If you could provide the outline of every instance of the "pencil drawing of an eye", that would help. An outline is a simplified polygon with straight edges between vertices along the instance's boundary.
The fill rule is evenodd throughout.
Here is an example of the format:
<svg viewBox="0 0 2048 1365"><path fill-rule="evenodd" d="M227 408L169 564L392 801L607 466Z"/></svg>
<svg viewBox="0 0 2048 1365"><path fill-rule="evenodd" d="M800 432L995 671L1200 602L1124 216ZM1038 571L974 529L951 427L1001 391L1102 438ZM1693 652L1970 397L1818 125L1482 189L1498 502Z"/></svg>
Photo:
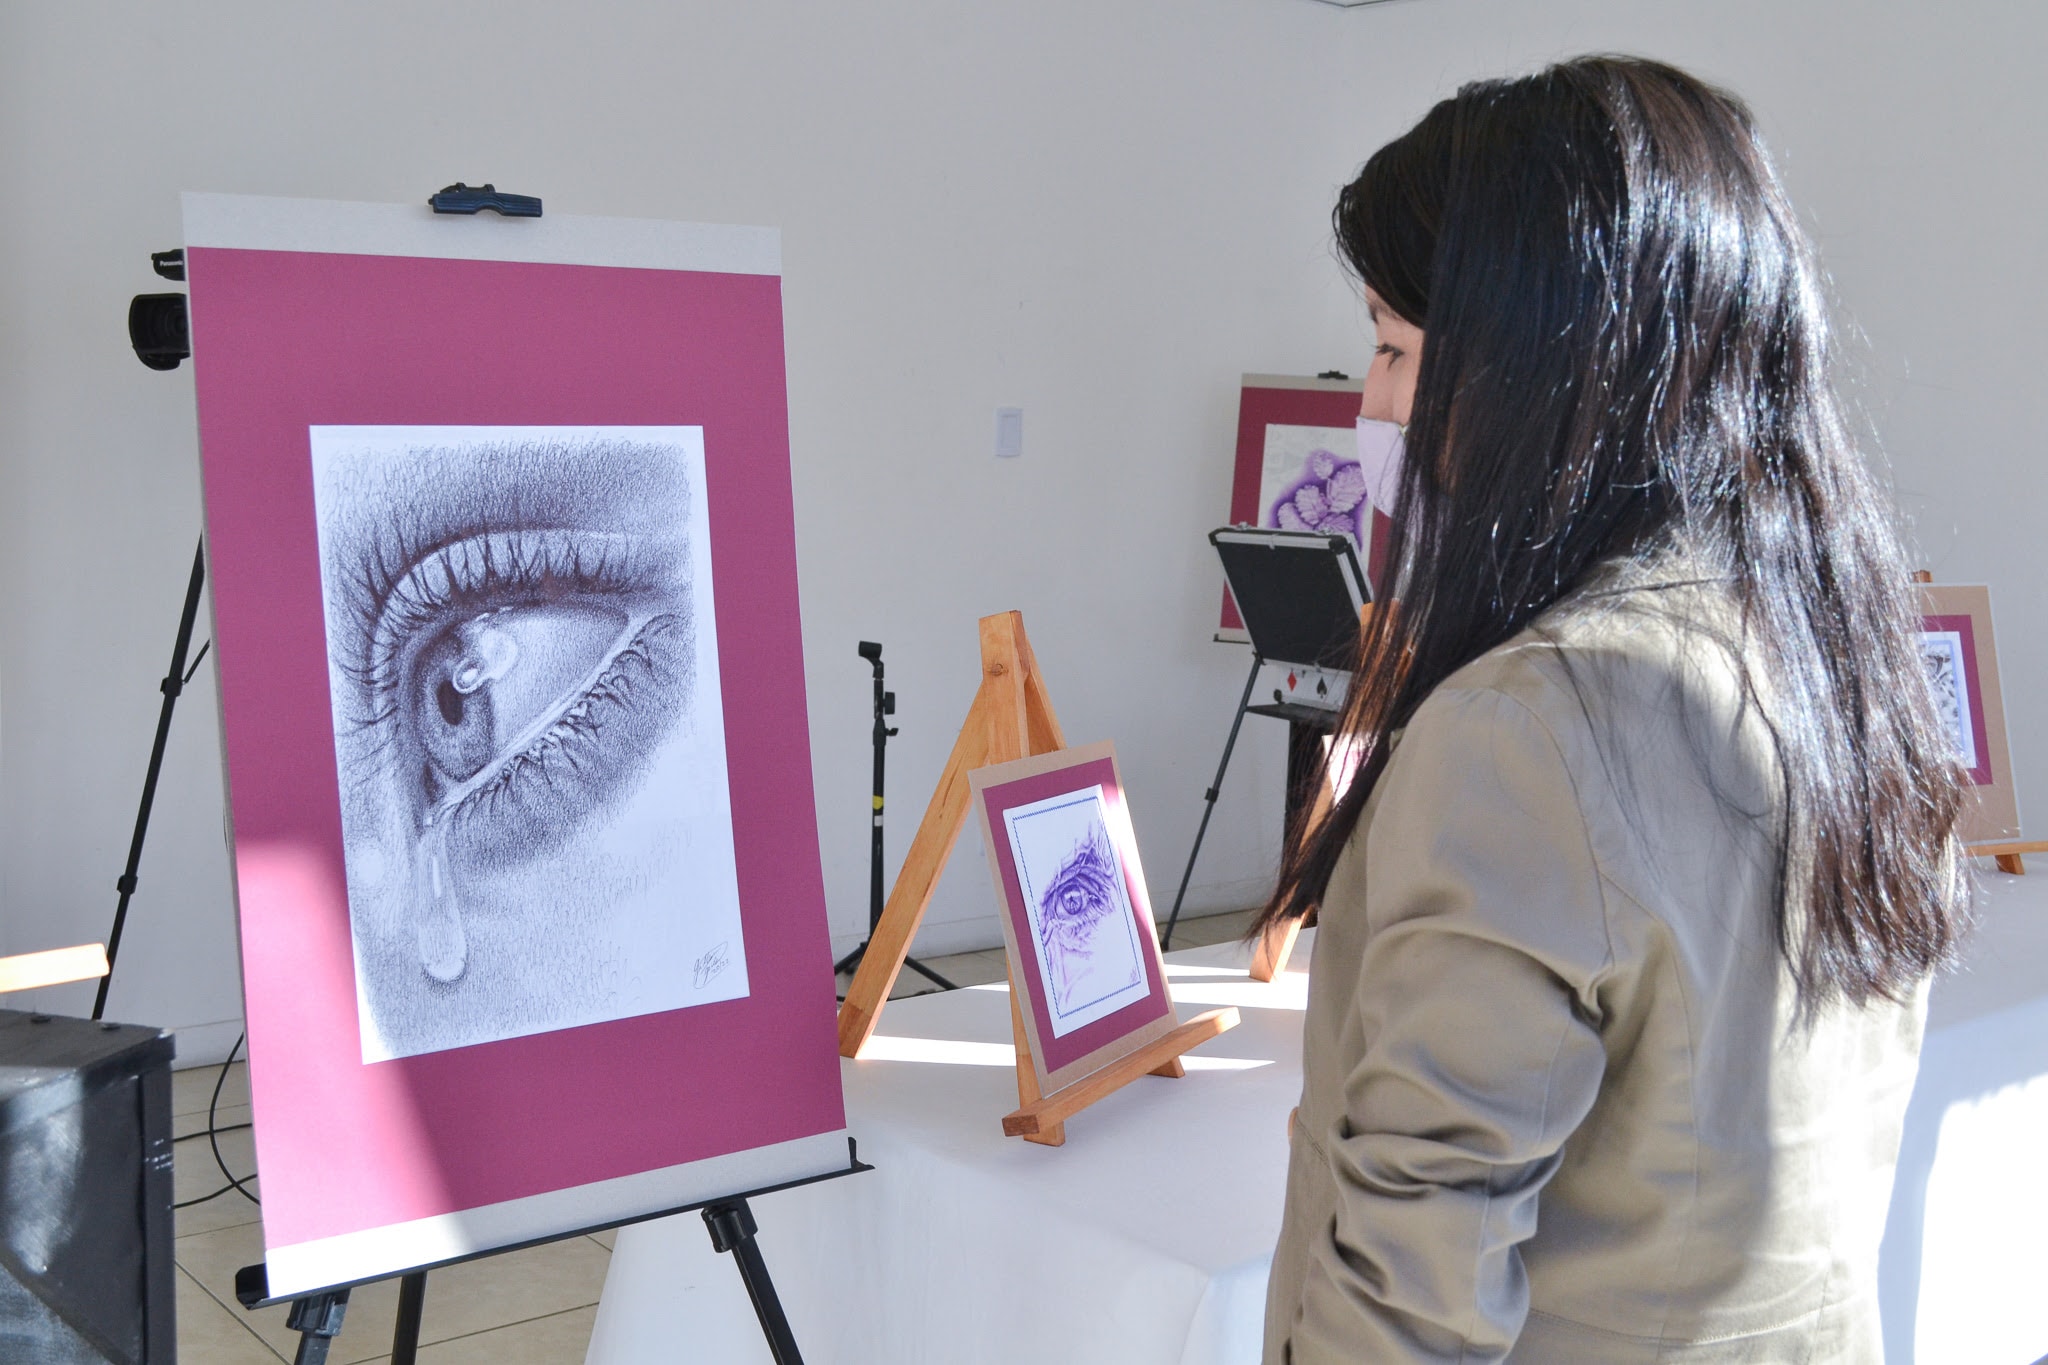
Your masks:
<svg viewBox="0 0 2048 1365"><path fill-rule="evenodd" d="M465 859L500 864L547 853L613 800L628 795L639 764L680 713L691 679L691 631L678 594L686 585L676 551L660 534L627 535L556 527L471 534L421 556L392 581L373 576L359 583L363 682L372 704L359 723L389 730L382 738L416 775L416 820L423 836L443 825Z"/></svg>
<svg viewBox="0 0 2048 1365"><path fill-rule="evenodd" d="M419 655L403 693L406 718L430 758L433 792L471 779L488 764L501 761L514 742L568 709L563 699L579 695L595 661L602 663L621 646L625 615L599 606L504 606L446 627Z"/></svg>
<svg viewBox="0 0 2048 1365"><path fill-rule="evenodd" d="M531 997L541 968L518 957L599 912L589 885L559 885L565 864L606 867L628 897L678 845L674 831L663 832L663 792L648 789L701 690L690 491L669 451L628 441L484 440L376 449L315 461L351 909L371 1004L405 1001L377 1023L380 1038L413 1031L434 992L473 987L479 934L511 949L494 974L516 976L520 991L492 1008L510 1023L551 1005ZM553 885L556 899L538 917L525 910L535 886ZM646 867L626 866L612 853L623 841Z"/></svg>

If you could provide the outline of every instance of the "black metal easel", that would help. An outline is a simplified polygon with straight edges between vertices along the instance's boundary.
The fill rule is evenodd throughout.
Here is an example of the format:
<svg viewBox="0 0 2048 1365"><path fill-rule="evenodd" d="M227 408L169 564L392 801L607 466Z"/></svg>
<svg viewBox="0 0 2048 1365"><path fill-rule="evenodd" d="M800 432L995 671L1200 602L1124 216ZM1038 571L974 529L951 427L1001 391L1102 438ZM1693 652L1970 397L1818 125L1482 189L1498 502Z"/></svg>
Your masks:
<svg viewBox="0 0 2048 1365"><path fill-rule="evenodd" d="M1265 659L1254 651L1251 668L1227 736L1214 780L1204 793L1204 809L1167 922L1161 934L1162 951L1169 949L1182 905L1244 717L1248 714L1284 719L1291 723L1285 819L1289 831L1307 805L1305 776L1313 776L1313 749L1306 741L1335 729L1339 713L1324 708L1280 700L1254 705L1249 702Z"/></svg>
<svg viewBox="0 0 2048 1365"><path fill-rule="evenodd" d="M707 1206L701 1210L716 1252L732 1252L776 1365L802 1365L801 1355L756 1241L757 1225L745 1198L734 1198ZM351 1288L341 1288L292 1301L286 1326L301 1334L293 1365L325 1365L333 1341L342 1328ZM422 1269L402 1276L389 1365L416 1365L428 1273Z"/></svg>
<svg viewBox="0 0 2048 1365"><path fill-rule="evenodd" d="M638 1222L699 1209L716 1252L732 1254L776 1365L802 1365L802 1357L757 1241L758 1228L748 1201L753 1197L874 1169L858 1159L856 1141L849 1136L847 1168L721 1198L705 1204L658 1211L625 1222ZM240 1268L235 1277L235 1297L247 1310L289 1303L288 1328L301 1334L293 1365L325 1365L334 1338L341 1333L353 1285L341 1286L288 1300L269 1297L266 1267L260 1263ZM389 1365L416 1365L428 1270L624 1225L611 1222L455 1259L403 1274Z"/></svg>
<svg viewBox="0 0 2048 1365"><path fill-rule="evenodd" d="M1336 728L1343 698L1327 696L1327 682L1316 681L1319 705L1290 701L1276 689L1272 703L1251 704L1260 671L1268 662L1291 663L1315 672L1348 669L1356 651L1361 609L1370 600L1369 589L1349 541L1342 536L1226 527L1210 533L1254 651L1251 666L1228 733L1214 781L1205 790L1203 812L1161 940L1161 949L1168 949L1245 715L1271 716L1291 722L1286 819L1289 831L1307 803L1304 773L1314 771L1315 738Z"/></svg>
<svg viewBox="0 0 2048 1365"><path fill-rule="evenodd" d="M863 957L880 922L884 907L884 777L886 740L899 732L885 719L895 711L895 693L885 690L881 643L864 641L858 644L858 655L871 663L873 671L873 774L870 877L870 919L868 936L835 965L835 974L853 974ZM908 954L903 962L945 990L957 989L957 985Z"/></svg>

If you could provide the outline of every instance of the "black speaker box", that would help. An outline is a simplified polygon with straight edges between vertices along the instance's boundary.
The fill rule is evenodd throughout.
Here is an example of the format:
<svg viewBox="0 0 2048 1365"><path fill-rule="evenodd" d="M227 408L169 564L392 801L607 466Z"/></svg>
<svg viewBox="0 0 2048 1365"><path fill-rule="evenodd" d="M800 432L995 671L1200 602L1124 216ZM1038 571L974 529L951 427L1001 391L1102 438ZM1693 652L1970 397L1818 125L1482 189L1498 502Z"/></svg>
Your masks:
<svg viewBox="0 0 2048 1365"><path fill-rule="evenodd" d="M0 1010L0 1361L45 1365L174 1365L175 1347L170 1066L174 1049L170 1035L155 1029Z"/></svg>

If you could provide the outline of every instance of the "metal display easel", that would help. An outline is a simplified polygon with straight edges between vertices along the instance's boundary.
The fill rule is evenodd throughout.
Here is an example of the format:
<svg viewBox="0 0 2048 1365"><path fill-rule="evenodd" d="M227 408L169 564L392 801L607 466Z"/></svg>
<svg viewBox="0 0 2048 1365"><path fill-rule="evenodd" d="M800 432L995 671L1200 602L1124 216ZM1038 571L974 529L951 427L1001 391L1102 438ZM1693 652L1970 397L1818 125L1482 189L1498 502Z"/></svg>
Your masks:
<svg viewBox="0 0 2048 1365"><path fill-rule="evenodd" d="M1241 697L1232 718L1214 780L1204 792L1204 809L1160 943L1169 946L1245 715L1261 715L1290 721L1290 800L1304 766L1302 736L1331 732L1337 725L1357 644L1361 619L1372 597L1350 540L1340 535L1237 527L1217 529L1210 534L1252 646L1253 657ZM1313 703L1289 700L1277 689L1273 703L1251 701L1262 671L1270 663L1310 671L1322 692ZM1264 954L1270 971L1284 963L1285 950ZM1339 689L1327 685L1331 674L1339 675Z"/></svg>
<svg viewBox="0 0 2048 1365"><path fill-rule="evenodd" d="M619 1222L600 1224L449 1260L402 1274L390 1365L416 1365L428 1271L546 1243L700 1209L716 1253L732 1253L776 1365L802 1365L802 1358L756 1240L758 1228L747 1201L754 1197L874 1169L858 1159L855 1139L848 1137L848 1166L819 1175L696 1204L661 1210ZM337 1286L310 1294L275 1298L269 1296L266 1267L261 1263L239 1268L235 1280L235 1298L246 1310L289 1304L288 1328L301 1334L293 1365L325 1365L334 1338L341 1332L352 1289L372 1280Z"/></svg>
<svg viewBox="0 0 2048 1365"><path fill-rule="evenodd" d="M276 1298L271 1297L264 1263L242 1267L235 1276L235 1298L247 1309L289 1304L288 1328L299 1334L295 1365L323 1365L343 1325L352 1289L392 1277L400 1281L390 1365L415 1365L430 1270L682 1212L700 1209L716 1252L732 1254L776 1365L801 1365L802 1358L757 1242L758 1228L748 1201L753 1197L874 1169L859 1160L854 1138L847 1137L847 1165L791 1181L560 1232L363 1280ZM101 982L92 1018L102 1015L138 869L175 702L196 671L211 642L188 665L186 660L205 582L205 542L203 537L191 571L169 672L159 687L164 697L125 870L117 885L120 895L107 954L110 972ZM153 370L172 370L191 355L186 295L170 293L138 296L130 306L129 336L139 359ZM498 191L492 183L474 187L458 182L429 196L428 204L436 214L474 215L485 210L503 217L541 218L541 199ZM877 714L876 791L876 842L879 850L883 691L878 646L874 647ZM152 266L164 279L185 279L183 250L154 253Z"/></svg>

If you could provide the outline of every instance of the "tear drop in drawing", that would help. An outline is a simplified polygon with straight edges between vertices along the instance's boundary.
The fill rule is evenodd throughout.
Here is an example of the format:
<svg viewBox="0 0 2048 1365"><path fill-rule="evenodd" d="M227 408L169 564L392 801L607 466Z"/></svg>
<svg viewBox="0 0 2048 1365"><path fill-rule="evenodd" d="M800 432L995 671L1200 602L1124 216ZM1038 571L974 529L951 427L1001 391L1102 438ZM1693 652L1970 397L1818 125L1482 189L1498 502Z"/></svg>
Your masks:
<svg viewBox="0 0 2048 1365"><path fill-rule="evenodd" d="M1056 1038L1148 996L1143 950L1123 873L1107 823L1102 787L1093 786L1003 812Z"/></svg>
<svg viewBox="0 0 2048 1365"><path fill-rule="evenodd" d="M313 427L311 440L350 917L364 1060L412 1055L745 996L699 428Z"/></svg>

